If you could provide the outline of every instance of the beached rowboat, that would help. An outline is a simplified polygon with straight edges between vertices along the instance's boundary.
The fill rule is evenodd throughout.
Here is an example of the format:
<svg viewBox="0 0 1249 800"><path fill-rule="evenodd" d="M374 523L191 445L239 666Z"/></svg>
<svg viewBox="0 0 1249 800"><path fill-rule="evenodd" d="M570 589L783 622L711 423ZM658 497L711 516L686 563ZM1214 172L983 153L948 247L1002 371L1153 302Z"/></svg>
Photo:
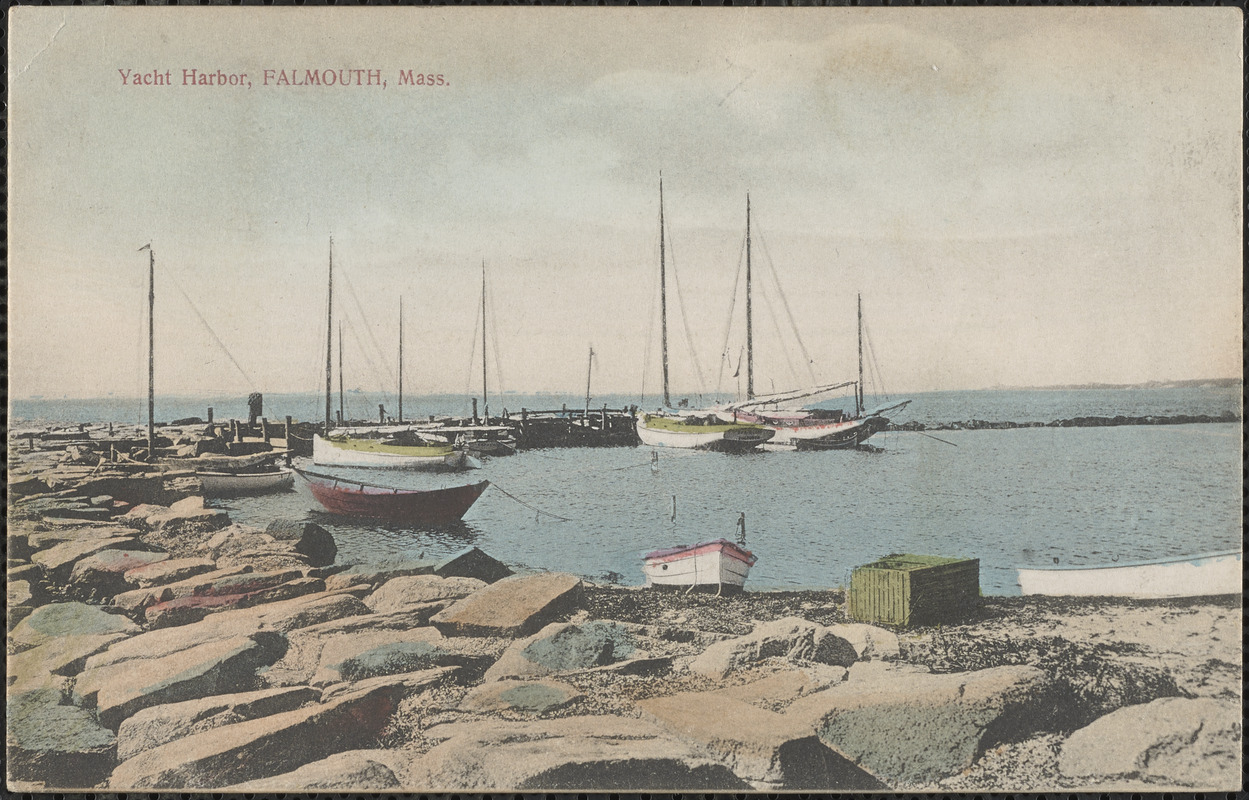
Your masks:
<svg viewBox="0 0 1249 800"><path fill-rule="evenodd" d="M222 497L259 494L292 489L294 482L294 470L286 468L279 468L274 471L244 473L209 471L199 471L195 474L202 482L203 492L206 497Z"/></svg>
<svg viewBox="0 0 1249 800"><path fill-rule="evenodd" d="M758 560L751 552L725 539L718 540L657 550L644 555L643 571L648 585L694 586L699 585L716 585L721 589L727 587L739 589L743 586L751 566Z"/></svg>
<svg viewBox="0 0 1249 800"><path fill-rule="evenodd" d="M1024 595L1082 596L1107 596L1137 598L1169 598L1240 594L1242 590L1242 552L1237 550L1154 560L1086 566L1018 568L1018 582Z"/></svg>
<svg viewBox="0 0 1249 800"><path fill-rule="evenodd" d="M489 481L434 490L407 490L345 479L335 476L298 470L300 475L306 480L313 495L329 512L346 516L383 519L417 525L441 525L460 520L489 485Z"/></svg>

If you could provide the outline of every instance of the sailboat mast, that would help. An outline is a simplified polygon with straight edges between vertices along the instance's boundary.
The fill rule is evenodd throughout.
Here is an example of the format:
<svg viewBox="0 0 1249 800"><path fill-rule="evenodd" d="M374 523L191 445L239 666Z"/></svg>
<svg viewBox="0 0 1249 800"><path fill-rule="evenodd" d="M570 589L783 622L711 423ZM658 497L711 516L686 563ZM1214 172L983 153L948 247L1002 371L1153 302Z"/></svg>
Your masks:
<svg viewBox="0 0 1249 800"><path fill-rule="evenodd" d="M589 350L587 369L587 377L585 403L584 420L587 427L589 423L588 411L590 402L591 373L594 355L594 351L591 343Z"/></svg>
<svg viewBox="0 0 1249 800"><path fill-rule="evenodd" d="M345 419L344 386L344 380L343 376L344 368L343 327L340 321L339 332L339 403L338 417L341 424Z"/></svg>
<svg viewBox="0 0 1249 800"><path fill-rule="evenodd" d="M482 296L481 300L482 312L482 349L483 367L482 371L483 393L483 418L488 425L489 418L488 409L487 376L486 328L487 324L486 307L486 268L484 259L482 265Z"/></svg>
<svg viewBox="0 0 1249 800"><path fill-rule="evenodd" d="M148 458L150 462L154 457L154 315L154 251L149 243L143 249L149 250L149 326L148 419L147 438Z"/></svg>
<svg viewBox="0 0 1249 800"><path fill-rule="evenodd" d="M327 331L326 364L325 425L327 435L332 426L331 421L332 364L332 346L333 340L332 319L333 267L332 259L333 249L331 235L329 246L329 263L327 299Z"/></svg>
<svg viewBox="0 0 1249 800"><path fill-rule="evenodd" d="M862 310L861 294L857 295L858 313L858 382L856 396L856 416L861 415L864 409L864 388L863 333Z"/></svg>
<svg viewBox="0 0 1249 800"><path fill-rule="evenodd" d="M665 234L662 171L659 184L660 204L660 247L661 319L662 362L663 374L663 404L666 409L671 406L669 390L669 367L667 333L666 295Z"/></svg>
<svg viewBox="0 0 1249 800"><path fill-rule="evenodd" d="M399 324L399 349L398 372L398 419L399 423L403 423L403 308L402 297L400 297Z"/></svg>
<svg viewBox="0 0 1249 800"><path fill-rule="evenodd" d="M747 357L747 399L753 399L754 395L753 382L753 337L752 324L751 259L750 199L747 193L747 210L746 219L747 223L746 240L746 327L747 337L746 341Z"/></svg>

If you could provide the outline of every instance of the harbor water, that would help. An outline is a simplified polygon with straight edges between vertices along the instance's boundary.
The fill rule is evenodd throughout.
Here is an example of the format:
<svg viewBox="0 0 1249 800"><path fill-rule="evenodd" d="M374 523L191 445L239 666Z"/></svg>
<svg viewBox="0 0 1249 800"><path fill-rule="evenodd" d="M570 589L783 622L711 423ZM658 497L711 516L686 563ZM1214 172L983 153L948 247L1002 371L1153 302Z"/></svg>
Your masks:
<svg viewBox="0 0 1249 800"><path fill-rule="evenodd" d="M341 562L377 564L406 559L435 559L473 545L518 568L566 571L597 581L641 584L641 554L652 549L734 536L739 514L746 514L747 546L759 557L746 588L808 588L846 585L852 568L895 551L980 558L982 590L989 594L1018 594L1014 569L1024 565L1089 564L1166 557L1238 548L1241 529L1241 427L1238 423L1181 425L940 431L940 441L920 433L896 432L873 436L874 451L764 452L741 456L661 449L654 464L648 447L540 449L488 460L481 471L438 475L336 469L336 474L406 488L431 488L488 479L493 485L456 526L426 529L348 520L323 513L302 481L288 494L217 501L236 521L262 527L277 518L313 519L335 534ZM1086 415L1220 414L1240 409L1240 389L1189 389L1050 392L963 392L921 396L898 420L916 419L928 424L965 419L1043 421Z"/></svg>

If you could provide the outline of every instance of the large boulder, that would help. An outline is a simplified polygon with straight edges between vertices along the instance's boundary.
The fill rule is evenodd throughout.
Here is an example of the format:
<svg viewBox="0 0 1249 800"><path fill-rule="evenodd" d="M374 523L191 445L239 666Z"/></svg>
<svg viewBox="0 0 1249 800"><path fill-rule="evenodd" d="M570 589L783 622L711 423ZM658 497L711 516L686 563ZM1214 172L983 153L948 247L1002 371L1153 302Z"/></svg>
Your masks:
<svg viewBox="0 0 1249 800"><path fill-rule="evenodd" d="M121 723L117 733L117 758L123 761L177 739L230 724L293 710L308 703L319 701L321 694L319 690L309 687L283 687L250 692L208 696L200 699L154 706L138 712Z"/></svg>
<svg viewBox="0 0 1249 800"><path fill-rule="evenodd" d="M166 536L177 534L188 534L219 530L231 524L227 511L206 508L204 497L194 495L175 502L166 510L149 515L145 521L146 528Z"/></svg>
<svg viewBox="0 0 1249 800"><path fill-rule="evenodd" d="M450 666L463 667L467 675L480 675L494 659L490 646L473 639L445 639L435 628L427 627L404 631L365 631L328 637L322 640L316 662L316 669L309 682L322 686L343 681L353 682L376 677ZM302 655L306 658L315 648L309 647Z"/></svg>
<svg viewBox="0 0 1249 800"><path fill-rule="evenodd" d="M67 541L31 555L31 562L43 568L46 574L54 580L63 581L68 577L75 562L83 558L105 549L143 549L144 545L132 536L112 536L105 538Z"/></svg>
<svg viewBox="0 0 1249 800"><path fill-rule="evenodd" d="M462 700L459 707L464 710L491 713L503 712L527 714L543 714L563 707L583 697L575 688L561 681L549 680L517 681L508 680L485 683L472 689Z"/></svg>
<svg viewBox="0 0 1249 800"><path fill-rule="evenodd" d="M252 572L249 567L240 566L208 571L167 584L150 586L121 593L112 598L113 605L130 613L140 612L159 602L200 593L211 592L213 587L221 580ZM293 570L282 574L287 576L273 582L277 583L288 580L296 574Z"/></svg>
<svg viewBox="0 0 1249 800"><path fill-rule="evenodd" d="M1004 666L973 672L935 675L911 674L903 680L852 680L793 702L787 713L810 722L824 743L888 783L930 784L968 768L981 753L998 743L1023 739L1050 723L1049 714L1056 705L1053 682L1042 670L1026 666Z"/></svg>
<svg viewBox="0 0 1249 800"><path fill-rule="evenodd" d="M403 789L393 765L397 753L387 750L352 750L307 764L291 772L225 787L223 791L230 793L318 792L378 792Z"/></svg>
<svg viewBox="0 0 1249 800"><path fill-rule="evenodd" d="M77 561L72 568L68 582L80 592L98 597L110 597L127 589L125 576L128 571L162 562L170 558L168 553L158 552L105 549L96 552Z"/></svg>
<svg viewBox="0 0 1249 800"><path fill-rule="evenodd" d="M575 576L564 573L544 573L535 575L507 577L461 600L431 618L431 623L447 636L499 636L506 637L527 636L562 615L575 609L581 598L581 580Z"/></svg>
<svg viewBox="0 0 1249 800"><path fill-rule="evenodd" d="M696 673L716 678L724 678L732 670L753 666L769 658L779 658L791 661L802 661L846 667L858 660L859 652L850 641L821 625L794 616L768 622L759 623L750 634L714 643L690 664L690 669Z"/></svg>
<svg viewBox="0 0 1249 800"><path fill-rule="evenodd" d="M74 675L81 671L89 657L104 650L110 645L128 637L123 633L68 635L55 638L44 644L14 655L10 655L7 664L7 675L9 691L20 691L26 688L35 688L49 685L48 677Z"/></svg>
<svg viewBox="0 0 1249 800"><path fill-rule="evenodd" d="M292 543L295 551L306 557L312 566L326 566L333 563L337 555L337 547L333 536L322 527L312 522L288 520L272 521L266 528L266 533L279 541Z"/></svg>
<svg viewBox="0 0 1249 800"><path fill-rule="evenodd" d="M513 574L512 570L477 547L470 547L443 560L434 567L434 573L441 577L466 577L478 579L486 583L493 583Z"/></svg>
<svg viewBox="0 0 1249 800"><path fill-rule="evenodd" d="M77 602L49 604L36 609L13 629L9 637L10 643L25 648L36 647L69 636L80 636L139 633L140 628L134 623L122 615L109 613L97 607Z"/></svg>
<svg viewBox="0 0 1249 800"><path fill-rule="evenodd" d="M486 673L485 680L490 681L513 677L537 677L592 668L621 661L633 655L637 648L635 637L628 629L617 623L606 621L593 621L579 624L565 623L552 623L531 637L514 642Z"/></svg>
<svg viewBox="0 0 1249 800"><path fill-rule="evenodd" d="M1241 787L1242 719L1240 704L1231 700L1208 698L1163 698L1148 703L1121 708L1074 732L1063 745L1058 764L1061 774L1074 779L1128 778L1141 780L1164 787L1196 788L1205 791L1232 791Z"/></svg>
<svg viewBox="0 0 1249 800"><path fill-rule="evenodd" d="M401 576L424 575L432 574L438 563L433 561L401 561L378 566L367 567L356 565L327 578L327 588L334 589L355 585L366 584L376 588L388 581Z"/></svg>
<svg viewBox="0 0 1249 800"><path fill-rule="evenodd" d="M6 704L7 775L10 780L39 781L58 788L91 788L106 778L115 761L116 744L114 734L100 725L90 711L63 703L63 694L54 688L25 692L9 692Z"/></svg>
<svg viewBox="0 0 1249 800"><path fill-rule="evenodd" d="M714 692L696 692L643 700L638 703L639 708L683 738L708 749L758 791L859 791L888 789L879 780L820 741L807 718L783 714Z"/></svg>
<svg viewBox="0 0 1249 800"><path fill-rule="evenodd" d="M164 560L130 569L124 575L125 582L140 589L175 583L216 570L215 562L205 558L190 557Z"/></svg>
<svg viewBox="0 0 1249 800"><path fill-rule="evenodd" d="M412 762L407 769L410 788L425 791L485 792L490 791L747 791L752 788L723 765L709 758L704 751L677 738L652 723L637 719L612 716L587 716L527 722L490 721L437 725L424 731L431 740L445 740Z"/></svg>
<svg viewBox="0 0 1249 800"><path fill-rule="evenodd" d="M284 636L275 632L259 631L251 635L213 641L158 658L136 659L108 666L85 670L79 675L75 690L85 703L93 703L97 707L101 724L114 729L126 718L145 708L220 694L251 690L258 686L257 669L274 661Z"/></svg>
<svg viewBox="0 0 1249 800"><path fill-rule="evenodd" d="M408 610L414 607L435 602L460 600L488 584L476 578L457 577L445 578L435 575L399 576L387 581L364 600L373 611L383 613Z"/></svg>
<svg viewBox="0 0 1249 800"><path fill-rule="evenodd" d="M109 777L109 788L121 791L145 789L218 789L285 773L334 754L368 745L387 724L403 693L402 685L397 682L339 696L325 703L224 726L182 738L143 753L120 764Z"/></svg>
<svg viewBox="0 0 1249 800"><path fill-rule="evenodd" d="M278 584L250 591L227 594L207 593L171 599L149 606L144 612L147 623L152 629L187 624L199 621L211 614L232 610L247 608L266 603L290 599L305 595L324 592L325 585L322 579L301 577Z"/></svg>

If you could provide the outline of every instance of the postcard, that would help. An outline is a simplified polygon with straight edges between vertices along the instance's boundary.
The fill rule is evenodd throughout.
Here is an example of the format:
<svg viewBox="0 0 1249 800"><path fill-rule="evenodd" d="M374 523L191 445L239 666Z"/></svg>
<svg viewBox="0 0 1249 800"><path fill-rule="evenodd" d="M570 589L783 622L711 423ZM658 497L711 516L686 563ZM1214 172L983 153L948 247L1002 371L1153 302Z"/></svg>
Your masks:
<svg viewBox="0 0 1249 800"><path fill-rule="evenodd" d="M16 7L9 12L8 82L7 785L11 791L422 792L920 792L1233 791L1242 781L1243 14L1231 8Z"/></svg>

